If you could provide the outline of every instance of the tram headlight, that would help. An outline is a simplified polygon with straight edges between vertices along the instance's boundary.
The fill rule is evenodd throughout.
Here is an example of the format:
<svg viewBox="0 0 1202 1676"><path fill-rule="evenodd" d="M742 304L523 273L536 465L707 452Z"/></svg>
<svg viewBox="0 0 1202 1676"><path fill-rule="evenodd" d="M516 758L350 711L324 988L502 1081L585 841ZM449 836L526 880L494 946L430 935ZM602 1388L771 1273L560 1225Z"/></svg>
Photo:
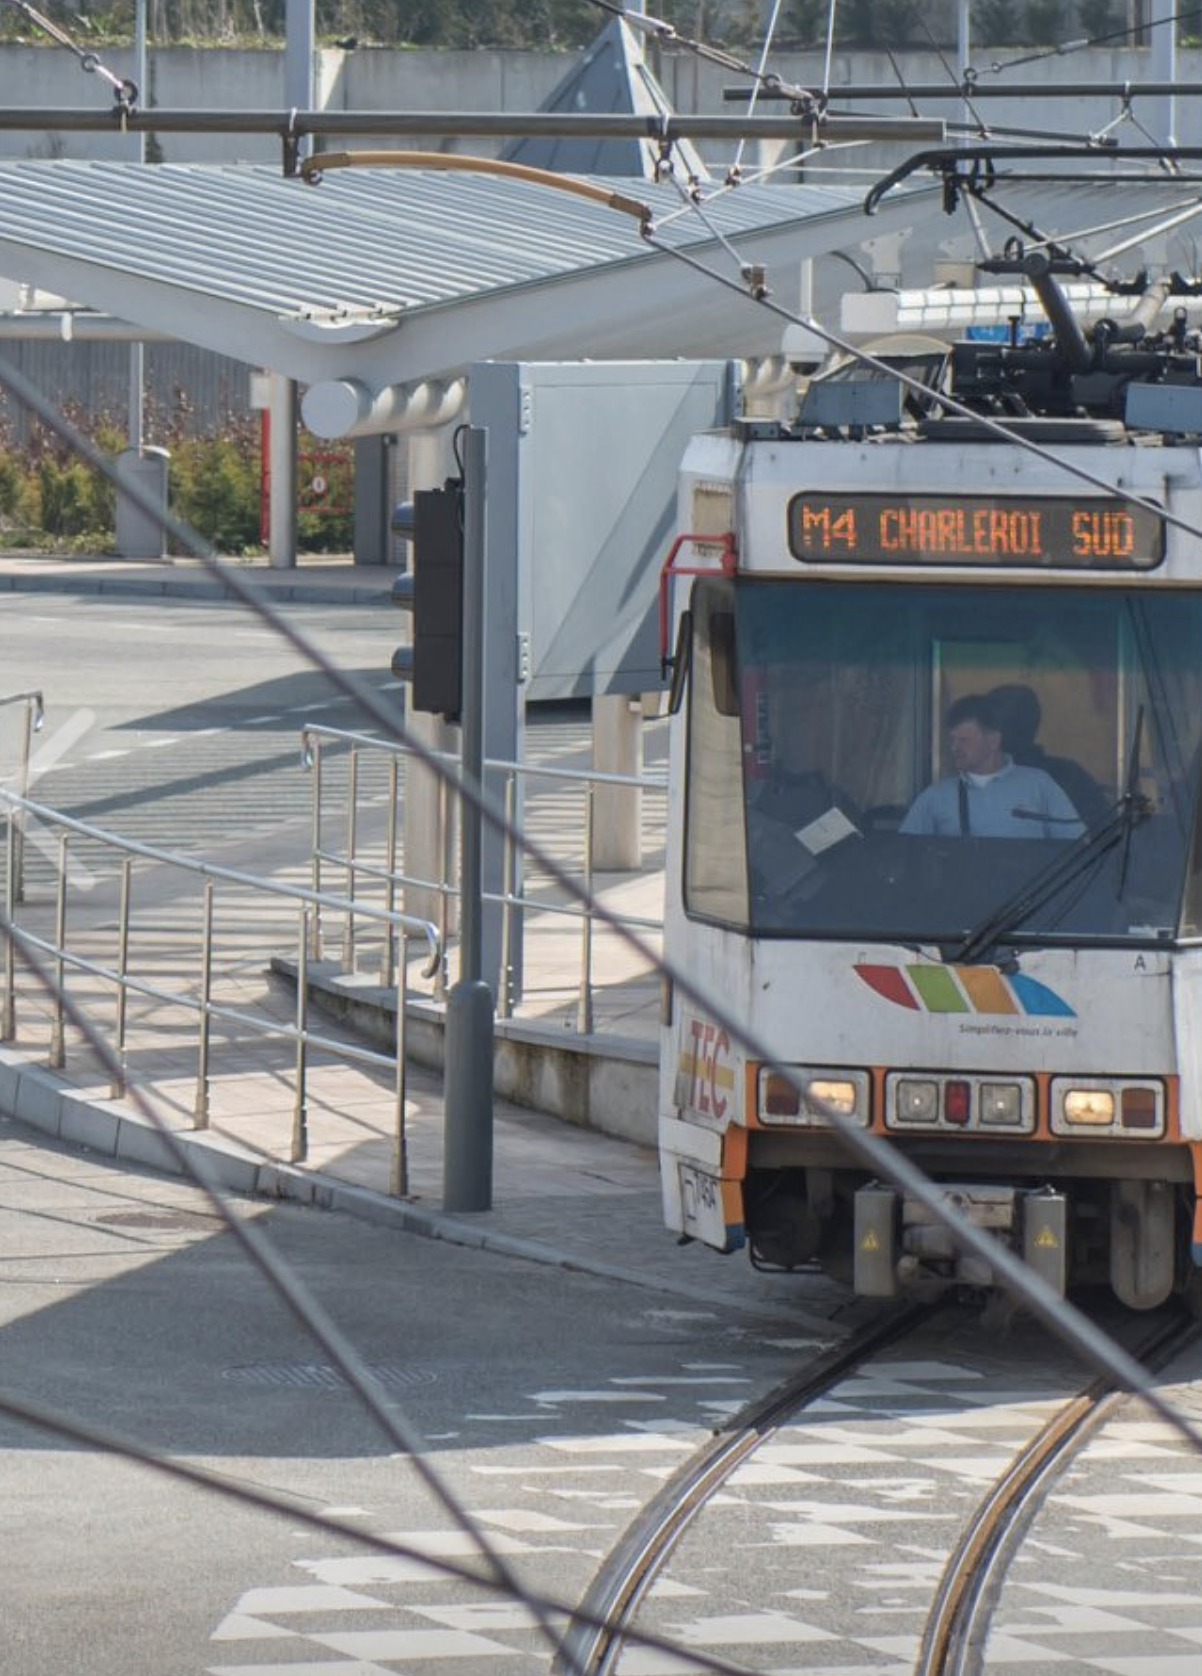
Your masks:
<svg viewBox="0 0 1202 1676"><path fill-rule="evenodd" d="M1063 1110L1065 1121L1071 1124L1094 1126L1110 1126L1114 1123L1115 1105L1113 1092L1105 1089L1090 1088L1086 1089L1069 1089L1064 1093Z"/></svg>
<svg viewBox="0 0 1202 1676"><path fill-rule="evenodd" d="M1153 1138L1164 1136L1166 1124L1166 1101L1164 1085L1156 1078L1139 1079L1059 1077L1053 1080L1051 1088L1051 1127L1054 1134L1070 1134L1089 1129L1095 1135L1104 1132L1116 1137Z"/></svg>
<svg viewBox="0 0 1202 1676"><path fill-rule="evenodd" d="M757 1115L760 1123L769 1126L785 1125L811 1127L830 1127L840 1119L863 1125L867 1124L869 1079L866 1071L836 1070L797 1066L778 1069L762 1068L757 1078Z"/></svg>

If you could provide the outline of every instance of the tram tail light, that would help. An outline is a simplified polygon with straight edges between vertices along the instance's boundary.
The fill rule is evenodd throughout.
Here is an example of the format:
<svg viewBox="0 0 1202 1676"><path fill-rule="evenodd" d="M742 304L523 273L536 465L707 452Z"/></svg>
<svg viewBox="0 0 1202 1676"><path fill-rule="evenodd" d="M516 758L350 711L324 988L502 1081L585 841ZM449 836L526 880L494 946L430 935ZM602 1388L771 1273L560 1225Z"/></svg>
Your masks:
<svg viewBox="0 0 1202 1676"><path fill-rule="evenodd" d="M954 1080L946 1084L944 1092L944 1117L947 1122L959 1126L964 1126L969 1123L971 1115L971 1087L966 1081Z"/></svg>
<svg viewBox="0 0 1202 1676"><path fill-rule="evenodd" d="M868 1120L869 1075L865 1071L821 1070L800 1066L760 1070L757 1085L757 1115L761 1124L829 1127L841 1119L864 1126Z"/></svg>
<svg viewBox="0 0 1202 1676"><path fill-rule="evenodd" d="M1155 1092L1149 1088L1135 1087L1124 1089L1121 1096L1120 1118L1123 1129L1154 1130L1158 1127L1158 1113Z"/></svg>

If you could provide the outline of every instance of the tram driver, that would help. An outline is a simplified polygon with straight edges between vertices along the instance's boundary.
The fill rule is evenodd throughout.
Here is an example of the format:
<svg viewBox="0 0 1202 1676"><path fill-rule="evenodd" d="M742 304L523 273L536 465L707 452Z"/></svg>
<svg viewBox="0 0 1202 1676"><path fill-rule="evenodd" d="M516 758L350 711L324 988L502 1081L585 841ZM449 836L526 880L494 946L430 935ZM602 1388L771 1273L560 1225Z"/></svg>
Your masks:
<svg viewBox="0 0 1202 1676"><path fill-rule="evenodd" d="M950 752L955 772L925 789L915 800L899 827L902 834L921 835L1074 839L1086 830L1076 809L1060 785L1042 769L1016 762L1003 748L1003 724L996 705L987 695L965 695L950 707L947 718Z"/></svg>

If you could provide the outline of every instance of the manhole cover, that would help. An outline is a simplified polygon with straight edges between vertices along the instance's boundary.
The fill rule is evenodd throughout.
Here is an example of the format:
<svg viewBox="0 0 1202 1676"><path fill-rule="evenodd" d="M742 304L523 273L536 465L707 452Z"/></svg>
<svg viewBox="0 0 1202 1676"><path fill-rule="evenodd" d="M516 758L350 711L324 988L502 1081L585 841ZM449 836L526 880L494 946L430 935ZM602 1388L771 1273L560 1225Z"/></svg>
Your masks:
<svg viewBox="0 0 1202 1676"><path fill-rule="evenodd" d="M244 1365L225 1369L221 1377L231 1382L254 1387L315 1389L340 1392L350 1388L341 1371L329 1365L297 1363L276 1363ZM369 1364L368 1369L386 1389L405 1390L434 1383L437 1377L431 1369L383 1364Z"/></svg>

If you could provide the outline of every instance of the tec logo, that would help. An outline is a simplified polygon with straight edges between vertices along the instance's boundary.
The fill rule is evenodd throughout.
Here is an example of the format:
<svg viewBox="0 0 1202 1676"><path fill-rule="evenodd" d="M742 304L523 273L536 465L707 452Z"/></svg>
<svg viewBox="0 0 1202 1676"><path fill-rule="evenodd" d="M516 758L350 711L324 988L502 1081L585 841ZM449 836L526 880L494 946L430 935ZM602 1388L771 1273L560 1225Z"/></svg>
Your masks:
<svg viewBox="0 0 1202 1676"><path fill-rule="evenodd" d="M917 962L903 966L864 963L853 966L857 975L873 992L895 1005L915 1011L943 1014L972 1014L996 1016L1075 1017L1075 1010L1050 987L1020 972L1002 972L997 966L945 966Z"/></svg>
<svg viewBox="0 0 1202 1676"><path fill-rule="evenodd" d="M704 1115L720 1119L727 1115L734 1088L734 1070L730 1062L731 1044L726 1031L712 1023L696 1017L686 1016L682 1022L675 1094L676 1106Z"/></svg>

